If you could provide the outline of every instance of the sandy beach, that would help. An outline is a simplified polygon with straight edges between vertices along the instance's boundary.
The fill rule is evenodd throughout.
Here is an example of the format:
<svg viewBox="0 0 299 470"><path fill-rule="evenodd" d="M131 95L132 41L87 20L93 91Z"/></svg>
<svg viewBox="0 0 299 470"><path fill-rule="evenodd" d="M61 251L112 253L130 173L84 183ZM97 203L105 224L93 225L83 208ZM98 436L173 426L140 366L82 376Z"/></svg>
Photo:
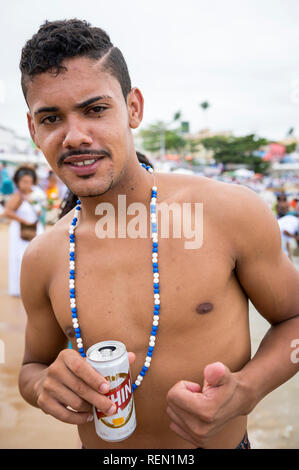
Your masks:
<svg viewBox="0 0 299 470"><path fill-rule="evenodd" d="M27 404L19 394L17 383L23 353L26 316L20 299L11 297L7 293L7 265L8 225L0 223L0 339L5 351L4 362L0 362L0 448L4 449L73 448L79 447L79 442L76 426L65 424L60 422ZM299 387L299 373L297 375L273 392L262 401L258 405L249 417L248 435L253 448L260 449L290 449L299 448L299 409L298 405ZM250 321L252 340L252 353L254 354L269 325L250 304ZM295 263L299 270L299 258L295 258Z"/></svg>

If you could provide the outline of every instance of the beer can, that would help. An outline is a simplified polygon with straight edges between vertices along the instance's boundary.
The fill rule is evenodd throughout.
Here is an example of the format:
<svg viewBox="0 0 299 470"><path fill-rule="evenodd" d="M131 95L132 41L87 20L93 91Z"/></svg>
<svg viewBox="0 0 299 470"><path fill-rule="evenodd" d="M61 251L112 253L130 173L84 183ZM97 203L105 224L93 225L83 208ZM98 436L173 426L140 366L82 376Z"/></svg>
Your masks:
<svg viewBox="0 0 299 470"><path fill-rule="evenodd" d="M113 442L118 442L126 439L133 433L136 427L136 418L129 362L128 356L125 345L118 341L103 341L92 346L88 349L86 354L88 363L98 371L110 384L109 392L105 394L110 400L114 402L117 408L115 414L107 417L102 411L93 407L95 427L97 435L106 441Z"/></svg>

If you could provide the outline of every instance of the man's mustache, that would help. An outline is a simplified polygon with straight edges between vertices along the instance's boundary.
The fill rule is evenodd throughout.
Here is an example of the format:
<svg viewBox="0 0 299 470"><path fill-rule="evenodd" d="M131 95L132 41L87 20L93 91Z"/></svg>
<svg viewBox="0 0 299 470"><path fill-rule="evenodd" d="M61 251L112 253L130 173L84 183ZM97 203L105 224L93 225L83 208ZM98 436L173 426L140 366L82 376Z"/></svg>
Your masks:
<svg viewBox="0 0 299 470"><path fill-rule="evenodd" d="M60 155L60 156L57 163L58 167L62 166L65 159L72 156L81 155L87 155L106 156L110 158L111 158L111 156L110 152L104 149L99 150L86 149L82 150L70 150Z"/></svg>

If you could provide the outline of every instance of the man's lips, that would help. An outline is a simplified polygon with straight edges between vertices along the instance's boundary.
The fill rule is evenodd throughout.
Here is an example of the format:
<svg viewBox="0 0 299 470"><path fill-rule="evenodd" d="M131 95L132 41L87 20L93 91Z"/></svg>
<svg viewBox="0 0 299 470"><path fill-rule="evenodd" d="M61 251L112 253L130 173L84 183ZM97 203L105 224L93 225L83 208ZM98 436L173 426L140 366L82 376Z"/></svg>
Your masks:
<svg viewBox="0 0 299 470"><path fill-rule="evenodd" d="M97 155L87 154L83 154L81 155L71 156L66 158L63 162L64 163L75 163L82 162L90 160L96 160L104 157L104 155Z"/></svg>
<svg viewBox="0 0 299 470"><path fill-rule="evenodd" d="M87 155L80 155L68 157L64 160L63 164L76 174L78 176L84 176L93 174L101 163L105 158L105 156L93 155L89 154Z"/></svg>

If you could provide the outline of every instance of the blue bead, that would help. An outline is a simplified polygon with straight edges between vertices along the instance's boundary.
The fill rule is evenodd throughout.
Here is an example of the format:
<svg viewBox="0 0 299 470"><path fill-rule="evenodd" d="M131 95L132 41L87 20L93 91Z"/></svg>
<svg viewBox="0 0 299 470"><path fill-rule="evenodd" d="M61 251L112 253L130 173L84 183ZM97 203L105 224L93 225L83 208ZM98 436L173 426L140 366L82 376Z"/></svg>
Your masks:
<svg viewBox="0 0 299 470"><path fill-rule="evenodd" d="M73 220L71 225L75 226L76 225L76 221L75 223Z"/></svg>
<svg viewBox="0 0 299 470"><path fill-rule="evenodd" d="M77 333L75 334L76 338L80 338L81 335L79 334L81 333Z"/></svg>
<svg viewBox="0 0 299 470"><path fill-rule="evenodd" d="M75 332L78 333L80 333L80 328L75 328Z"/></svg>
<svg viewBox="0 0 299 470"><path fill-rule="evenodd" d="M77 314L76 313L72 313L72 318L77 318Z"/></svg>
<svg viewBox="0 0 299 470"><path fill-rule="evenodd" d="M157 294L159 293L159 289L154 289L154 293Z"/></svg>
<svg viewBox="0 0 299 470"><path fill-rule="evenodd" d="M145 372L141 371L139 375L144 376L145 376Z"/></svg>
<svg viewBox="0 0 299 470"><path fill-rule="evenodd" d="M75 270L70 270L70 272L69 270L70 274L73 274L71 275L75 274Z"/></svg>
<svg viewBox="0 0 299 470"><path fill-rule="evenodd" d="M70 298L75 298L75 294L70 294Z"/></svg>
<svg viewBox="0 0 299 470"><path fill-rule="evenodd" d="M74 294L75 293L75 289L73 288L71 288L70 291L71 294Z"/></svg>
<svg viewBox="0 0 299 470"><path fill-rule="evenodd" d="M155 305L154 309L156 310L160 310L160 305Z"/></svg>
<svg viewBox="0 0 299 470"><path fill-rule="evenodd" d="M152 357L152 351L148 351L147 354L147 356Z"/></svg>
<svg viewBox="0 0 299 470"><path fill-rule="evenodd" d="M153 263L153 267L159 268L158 267L158 263Z"/></svg>
<svg viewBox="0 0 299 470"><path fill-rule="evenodd" d="M134 392L136 390L137 386L135 383L132 385L132 392Z"/></svg>
<svg viewBox="0 0 299 470"><path fill-rule="evenodd" d="M76 210L78 211L82 209L81 208L80 206L76 206Z"/></svg>
<svg viewBox="0 0 299 470"><path fill-rule="evenodd" d="M73 308L71 309L72 313L77 313L77 309L75 308Z"/></svg>
<svg viewBox="0 0 299 470"><path fill-rule="evenodd" d="M152 336L156 336L156 331L153 331L152 329L151 334Z"/></svg>
<svg viewBox="0 0 299 470"><path fill-rule="evenodd" d="M145 366L143 366L142 371L145 372L149 369Z"/></svg>
<svg viewBox="0 0 299 470"><path fill-rule="evenodd" d="M158 252L158 248L153 248L152 252L154 253Z"/></svg>
<svg viewBox="0 0 299 470"><path fill-rule="evenodd" d="M70 256L74 256L75 254L75 252L73 250L71 253L70 251Z"/></svg>
<svg viewBox="0 0 299 470"><path fill-rule="evenodd" d="M77 350L81 353L84 353L84 348L80 348Z"/></svg>
<svg viewBox="0 0 299 470"><path fill-rule="evenodd" d="M80 353L83 358L87 356L86 355L83 351L83 353Z"/></svg>
<svg viewBox="0 0 299 470"><path fill-rule="evenodd" d="M78 199L76 203L77 204L79 204L80 206L81 202L79 199Z"/></svg>
<svg viewBox="0 0 299 470"><path fill-rule="evenodd" d="M156 248L158 247L158 243L157 242L153 242L153 247Z"/></svg>
<svg viewBox="0 0 299 470"><path fill-rule="evenodd" d="M153 347L149 347L148 351L152 352L154 349Z"/></svg>
<svg viewBox="0 0 299 470"><path fill-rule="evenodd" d="M74 217L73 220L73 222L77 222L78 221L77 217Z"/></svg>
<svg viewBox="0 0 299 470"><path fill-rule="evenodd" d="M69 279L75 279L75 275L70 275Z"/></svg>
<svg viewBox="0 0 299 470"><path fill-rule="evenodd" d="M160 272L159 271L158 268L153 268L153 272L156 273Z"/></svg>

